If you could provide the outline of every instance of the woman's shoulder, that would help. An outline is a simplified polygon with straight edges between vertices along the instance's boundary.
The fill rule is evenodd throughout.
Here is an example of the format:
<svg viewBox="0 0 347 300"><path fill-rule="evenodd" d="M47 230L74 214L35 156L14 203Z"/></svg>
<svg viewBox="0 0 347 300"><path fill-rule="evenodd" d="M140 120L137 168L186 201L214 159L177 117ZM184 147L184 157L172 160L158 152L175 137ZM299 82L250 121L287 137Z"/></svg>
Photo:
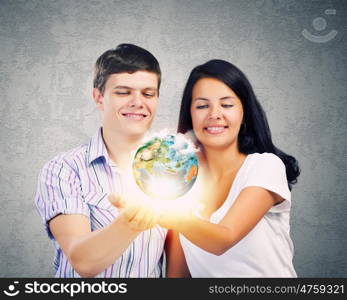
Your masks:
<svg viewBox="0 0 347 300"><path fill-rule="evenodd" d="M251 186L258 186L275 193L285 200L279 205L274 206L269 212L281 212L288 211L290 207L291 194L288 185L286 173L286 169L285 165L280 158L276 155L272 153L253 153L248 156L247 170L243 175L241 183L243 188Z"/></svg>
<svg viewBox="0 0 347 300"><path fill-rule="evenodd" d="M253 153L248 155L248 161L252 162L252 164L272 164L283 165L284 167L284 164L280 158L276 155L272 153L265 152L263 153Z"/></svg>
<svg viewBox="0 0 347 300"><path fill-rule="evenodd" d="M249 154L247 158L247 167L245 168L247 173L249 172L254 173L254 172L259 173L269 173L267 172L273 173L284 172L285 174L285 166L282 160L276 155L272 153L268 153L266 152L264 153L257 153Z"/></svg>

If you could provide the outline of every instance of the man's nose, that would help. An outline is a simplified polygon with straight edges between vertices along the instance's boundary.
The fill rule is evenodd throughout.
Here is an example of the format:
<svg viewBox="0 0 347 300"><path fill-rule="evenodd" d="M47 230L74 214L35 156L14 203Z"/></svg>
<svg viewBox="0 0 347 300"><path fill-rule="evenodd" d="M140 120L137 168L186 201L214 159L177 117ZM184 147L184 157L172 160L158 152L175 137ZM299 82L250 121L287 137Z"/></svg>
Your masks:
<svg viewBox="0 0 347 300"><path fill-rule="evenodd" d="M142 94L140 92L136 91L133 94L129 104L130 104L131 107L142 107L143 105Z"/></svg>

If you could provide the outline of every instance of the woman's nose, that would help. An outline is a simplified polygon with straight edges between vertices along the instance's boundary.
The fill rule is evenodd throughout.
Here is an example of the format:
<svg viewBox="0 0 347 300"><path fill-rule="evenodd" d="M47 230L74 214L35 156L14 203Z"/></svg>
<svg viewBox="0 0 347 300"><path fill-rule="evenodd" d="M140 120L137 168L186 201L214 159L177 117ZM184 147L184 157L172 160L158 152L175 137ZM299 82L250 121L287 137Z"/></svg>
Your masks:
<svg viewBox="0 0 347 300"><path fill-rule="evenodd" d="M211 106L211 108L209 114L209 118L212 119L220 119L221 117L221 112L218 106Z"/></svg>

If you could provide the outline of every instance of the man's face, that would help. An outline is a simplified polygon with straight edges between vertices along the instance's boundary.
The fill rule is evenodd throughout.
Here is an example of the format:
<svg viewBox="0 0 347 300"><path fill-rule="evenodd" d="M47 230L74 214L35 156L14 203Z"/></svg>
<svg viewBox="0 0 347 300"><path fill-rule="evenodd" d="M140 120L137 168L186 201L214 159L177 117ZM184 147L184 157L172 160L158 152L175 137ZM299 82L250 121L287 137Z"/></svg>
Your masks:
<svg viewBox="0 0 347 300"><path fill-rule="evenodd" d="M131 74L129 73L122 73L112 74L108 79L105 85L103 96L99 90L94 89L94 98L97 104L99 110L103 111L103 128L113 134L117 134L131 138L140 138L150 127L156 112L158 96L158 77L155 73L144 71L137 71Z"/></svg>

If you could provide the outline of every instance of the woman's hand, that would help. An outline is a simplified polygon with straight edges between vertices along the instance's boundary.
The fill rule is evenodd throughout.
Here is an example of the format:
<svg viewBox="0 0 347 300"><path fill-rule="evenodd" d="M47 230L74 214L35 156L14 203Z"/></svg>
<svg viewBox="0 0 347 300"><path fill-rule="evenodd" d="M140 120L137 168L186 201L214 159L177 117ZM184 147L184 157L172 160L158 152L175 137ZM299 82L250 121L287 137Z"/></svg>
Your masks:
<svg viewBox="0 0 347 300"><path fill-rule="evenodd" d="M172 205L167 206L165 209L161 209L159 212L158 219L158 224L162 227L169 229L177 230L183 226L188 220L192 218L192 211L191 207L181 206L179 202L175 204L173 201Z"/></svg>
<svg viewBox="0 0 347 300"><path fill-rule="evenodd" d="M120 218L132 229L136 231L144 231L149 229L157 225L159 217L150 203L146 201L137 201L123 198L113 193L109 195L109 202L120 210Z"/></svg>

